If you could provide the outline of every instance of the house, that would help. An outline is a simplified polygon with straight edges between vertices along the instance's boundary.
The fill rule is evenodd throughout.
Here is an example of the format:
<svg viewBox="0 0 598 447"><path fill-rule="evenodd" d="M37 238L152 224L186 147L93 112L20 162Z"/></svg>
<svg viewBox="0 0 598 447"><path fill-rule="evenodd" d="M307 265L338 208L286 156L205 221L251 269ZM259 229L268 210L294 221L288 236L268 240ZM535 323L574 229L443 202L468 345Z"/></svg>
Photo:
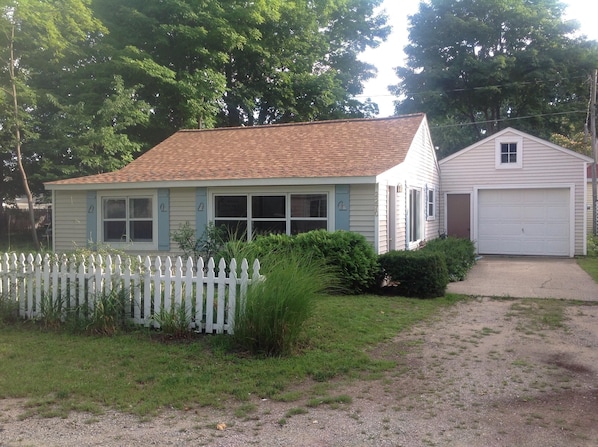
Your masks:
<svg viewBox="0 0 598 447"><path fill-rule="evenodd" d="M394 249L409 249L439 235L438 199L440 188L439 169L425 114L415 114L391 118L342 120L247 127L179 131L118 171L46 183L46 188L52 192L54 251L63 252L89 244L106 244L136 254L180 254L179 248L172 239L172 233L188 221L200 236L209 222L248 234L275 232L294 234L314 229L345 230L363 234L379 254Z"/></svg>
<svg viewBox="0 0 598 447"><path fill-rule="evenodd" d="M591 159L585 156L511 128L507 128L440 161L443 194L441 200L444 227L449 235L468 237L475 241L478 254L571 256L586 254L586 235L587 231L586 208L586 168Z"/></svg>

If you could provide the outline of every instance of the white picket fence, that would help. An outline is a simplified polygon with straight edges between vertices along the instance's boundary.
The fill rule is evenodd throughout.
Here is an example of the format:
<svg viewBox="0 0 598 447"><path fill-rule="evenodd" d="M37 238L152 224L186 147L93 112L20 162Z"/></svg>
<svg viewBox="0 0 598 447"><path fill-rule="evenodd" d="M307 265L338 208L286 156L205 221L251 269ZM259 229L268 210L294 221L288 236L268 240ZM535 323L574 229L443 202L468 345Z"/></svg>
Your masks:
<svg viewBox="0 0 598 447"><path fill-rule="evenodd" d="M163 315L172 315L183 310L189 324L189 329L209 333L232 333L234 329L234 319L237 306L242 304L248 286L252 281L261 280L259 260L255 260L250 271L247 260L243 259L239 269L235 258L227 265L224 259L219 260L217 272L214 259L210 258L206 266L201 258L195 262L191 257L184 261L181 257L164 259L145 257L127 258L93 255L86 258L74 255L18 255L13 253L0 256L0 299L14 300L18 305L20 316L27 319L43 318L44 309L50 308L55 312L58 307L63 319L69 313L92 313L95 306L100 305L102 297L120 294L120 298L125 300L125 317L134 323L148 327L159 327Z"/></svg>

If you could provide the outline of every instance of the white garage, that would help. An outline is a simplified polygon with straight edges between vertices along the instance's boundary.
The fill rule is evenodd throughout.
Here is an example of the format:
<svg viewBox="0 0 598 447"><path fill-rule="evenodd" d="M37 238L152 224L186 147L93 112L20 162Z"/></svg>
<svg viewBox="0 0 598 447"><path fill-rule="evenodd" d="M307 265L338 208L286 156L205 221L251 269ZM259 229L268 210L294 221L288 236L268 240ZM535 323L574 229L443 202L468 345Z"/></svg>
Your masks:
<svg viewBox="0 0 598 447"><path fill-rule="evenodd" d="M572 251L572 224L571 193L570 188L541 188L536 189L478 189L477 229L478 239L478 253L483 254L528 255L568 256Z"/></svg>
<svg viewBox="0 0 598 447"><path fill-rule="evenodd" d="M512 128L507 128L488 137L439 161L441 176L441 205L443 224L448 236L467 237L474 241L478 253L484 255L576 256L587 254L586 169L591 158Z"/></svg>

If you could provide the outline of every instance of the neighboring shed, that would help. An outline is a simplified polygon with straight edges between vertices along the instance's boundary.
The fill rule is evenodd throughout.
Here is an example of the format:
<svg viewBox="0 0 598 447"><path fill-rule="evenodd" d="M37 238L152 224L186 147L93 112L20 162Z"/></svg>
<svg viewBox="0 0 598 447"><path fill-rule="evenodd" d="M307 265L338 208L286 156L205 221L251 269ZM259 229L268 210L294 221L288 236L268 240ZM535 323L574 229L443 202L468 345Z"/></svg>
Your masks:
<svg viewBox="0 0 598 447"><path fill-rule="evenodd" d="M443 193L444 224L448 234L467 237L476 242L477 250L479 254L572 256L586 254L586 168L590 158L514 129L507 128L440 161Z"/></svg>
<svg viewBox="0 0 598 447"><path fill-rule="evenodd" d="M209 222L244 231L249 234L274 232L292 234L321 228L362 233L380 254L390 249L408 249L417 247L423 240L437 237L439 233L437 204L440 187L439 170L425 115L416 114L392 118L343 120L234 128L179 131L119 171L46 183L46 188L52 191L54 240L54 249L59 252L69 251L78 246L105 244L139 254L180 254L171 234L188 221L200 236Z"/></svg>

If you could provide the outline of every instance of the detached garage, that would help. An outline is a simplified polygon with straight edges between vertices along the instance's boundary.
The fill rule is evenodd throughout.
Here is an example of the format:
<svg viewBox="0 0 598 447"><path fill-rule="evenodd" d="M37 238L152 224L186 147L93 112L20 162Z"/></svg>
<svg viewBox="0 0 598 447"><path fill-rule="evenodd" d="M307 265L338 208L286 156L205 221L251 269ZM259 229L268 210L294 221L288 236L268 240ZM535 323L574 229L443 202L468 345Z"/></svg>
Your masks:
<svg viewBox="0 0 598 447"><path fill-rule="evenodd" d="M440 161L443 196L444 223L448 235L469 237L474 240L479 254L498 255L571 256L586 254L586 204L585 174L590 158L516 130L508 128Z"/></svg>

